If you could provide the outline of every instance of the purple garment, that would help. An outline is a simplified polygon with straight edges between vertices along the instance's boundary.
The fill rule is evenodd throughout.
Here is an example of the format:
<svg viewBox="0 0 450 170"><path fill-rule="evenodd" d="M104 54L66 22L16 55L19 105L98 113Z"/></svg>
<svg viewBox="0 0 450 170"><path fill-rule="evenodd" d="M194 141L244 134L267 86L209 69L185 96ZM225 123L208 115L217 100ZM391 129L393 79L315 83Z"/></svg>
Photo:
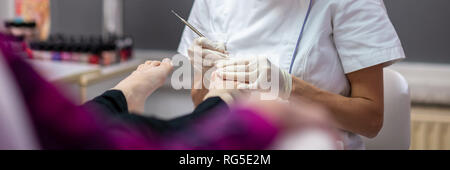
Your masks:
<svg viewBox="0 0 450 170"><path fill-rule="evenodd" d="M36 132L41 148L46 149L171 149L189 150L194 149L232 149L253 150L266 149L273 141L278 133L278 129L253 110L248 108L236 108L225 114L213 114L198 121L188 128L179 132L166 136L160 136L150 130L143 132L133 125L107 116L76 105L67 99L50 83L45 80L27 63L23 59L24 50L8 36L0 34L0 49L15 79L19 89L24 97L24 101ZM218 108L217 113L225 112Z"/></svg>

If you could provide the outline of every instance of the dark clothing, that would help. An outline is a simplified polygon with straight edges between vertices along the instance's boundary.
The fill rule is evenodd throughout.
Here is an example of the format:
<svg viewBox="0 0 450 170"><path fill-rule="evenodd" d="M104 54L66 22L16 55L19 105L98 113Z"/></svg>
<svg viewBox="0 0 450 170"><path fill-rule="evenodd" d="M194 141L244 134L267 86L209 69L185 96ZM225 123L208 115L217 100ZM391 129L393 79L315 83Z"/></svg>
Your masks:
<svg viewBox="0 0 450 170"><path fill-rule="evenodd" d="M225 110L225 114L229 109L226 104L221 98L217 97L207 99L198 106L195 109L191 114L170 120L162 120L157 118L128 113L127 103L126 99L122 92L118 90L109 90L101 95L86 103L84 106L96 106L101 108L104 113L108 113L112 115L116 116L125 121L138 125L142 126L146 126L158 132L172 132L177 131L182 129L194 121L210 113L215 108L219 107Z"/></svg>

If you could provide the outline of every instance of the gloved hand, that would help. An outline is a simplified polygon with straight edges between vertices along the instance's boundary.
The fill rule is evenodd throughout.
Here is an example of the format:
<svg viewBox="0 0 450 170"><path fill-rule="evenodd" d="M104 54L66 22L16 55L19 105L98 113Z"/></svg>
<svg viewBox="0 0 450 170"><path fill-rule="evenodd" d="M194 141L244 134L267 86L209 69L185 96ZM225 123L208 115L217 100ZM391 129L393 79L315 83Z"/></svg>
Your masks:
<svg viewBox="0 0 450 170"><path fill-rule="evenodd" d="M200 72L203 74L213 67L218 60L220 60L224 59L228 57L228 53L226 52L226 48L224 43L222 42L214 42L204 37L200 37L196 39L195 39L193 43L188 50L189 60L190 58L191 63L194 67L195 71Z"/></svg>
<svg viewBox="0 0 450 170"><path fill-rule="evenodd" d="M276 66L271 63L266 57L249 57L247 58L236 58L232 59L222 60L217 63L218 71L217 69L218 76L225 80L229 81L233 81L237 82L237 88L240 89L255 90L259 92L269 92L270 95L278 97L285 100L289 98L292 90L292 78L290 74L286 71L280 69Z"/></svg>
<svg viewBox="0 0 450 170"><path fill-rule="evenodd" d="M219 97L228 104L232 104L237 97L242 96L242 93L237 88L237 84L235 81L231 81L223 80L222 78L218 77L217 72L213 72L212 75L211 79L211 83L209 87L209 91L204 98L204 100L211 97ZM225 87L229 87L230 88L225 88Z"/></svg>
<svg viewBox="0 0 450 170"><path fill-rule="evenodd" d="M214 70L215 72L215 63L219 60L224 59L228 57L228 52L226 52L226 48L224 43L211 41L203 37L195 39L193 43L189 49L188 48L188 53L191 64L193 65L194 71L193 87L191 91L191 95L195 106L196 106L202 102L205 96L208 92L208 89L205 87L209 87L211 75Z"/></svg>

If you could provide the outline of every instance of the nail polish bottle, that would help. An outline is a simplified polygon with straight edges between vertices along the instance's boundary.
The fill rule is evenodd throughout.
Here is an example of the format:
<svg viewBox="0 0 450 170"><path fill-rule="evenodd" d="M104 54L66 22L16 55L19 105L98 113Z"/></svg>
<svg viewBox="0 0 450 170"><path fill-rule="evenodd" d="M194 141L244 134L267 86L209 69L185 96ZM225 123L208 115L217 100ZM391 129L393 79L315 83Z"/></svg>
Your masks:
<svg viewBox="0 0 450 170"><path fill-rule="evenodd" d="M47 59L49 60L53 60L53 54L54 48L55 48L53 44L49 42L47 42L46 45L46 49L48 56L47 54Z"/></svg>
<svg viewBox="0 0 450 170"><path fill-rule="evenodd" d="M72 46L72 50L71 61L78 62L80 62L80 56L82 55L81 52L81 46L78 44L73 44Z"/></svg>
<svg viewBox="0 0 450 170"><path fill-rule="evenodd" d="M125 57L126 55L126 60L130 60L132 58L133 52L132 54L133 50L133 43L134 43L132 38L130 37L125 37L124 40L124 45L125 43L124 49Z"/></svg>
<svg viewBox="0 0 450 170"><path fill-rule="evenodd" d="M29 43L27 43L23 41L22 43L21 41L22 49L24 49L25 54L28 59L32 59L34 58L33 53L29 45L27 44Z"/></svg>
<svg viewBox="0 0 450 170"><path fill-rule="evenodd" d="M44 42L38 42L37 45L37 49L38 53L37 54L39 59L44 60L46 60L46 56L48 55L48 51L46 51L46 47Z"/></svg>
<svg viewBox="0 0 450 170"><path fill-rule="evenodd" d="M118 51L120 58L120 62L124 62L128 60L130 56L129 47L132 42L128 37L121 37L116 40Z"/></svg>
<svg viewBox="0 0 450 170"><path fill-rule="evenodd" d="M52 60L57 61L61 61L61 46L57 43L50 43L50 47L49 48L51 52L51 56Z"/></svg>
<svg viewBox="0 0 450 170"><path fill-rule="evenodd" d="M119 50L120 58L120 62L124 62L127 61L127 53L126 51L124 42L121 40L121 46Z"/></svg>
<svg viewBox="0 0 450 170"><path fill-rule="evenodd" d="M109 49L112 56L112 63L115 64L119 63L119 58L117 52L117 47L115 43L114 42L110 42L109 45L108 49Z"/></svg>
<svg viewBox="0 0 450 170"><path fill-rule="evenodd" d="M89 55L89 59L88 59L90 64L99 64L100 62L100 53L101 55L100 47L96 44L95 43L92 47L92 48Z"/></svg>
<svg viewBox="0 0 450 170"><path fill-rule="evenodd" d="M42 59L42 55L41 52L42 54L41 50L43 49L40 49L39 42L31 42L30 44L30 48L32 52L32 55L34 59Z"/></svg>
<svg viewBox="0 0 450 170"><path fill-rule="evenodd" d="M75 55L77 55L76 46L77 44L75 38L72 36L70 36L67 41L66 44L69 56L68 60L73 62L78 61L77 57L79 57Z"/></svg>
<svg viewBox="0 0 450 170"><path fill-rule="evenodd" d="M89 42L84 36L80 36L78 41L79 49L79 62L82 63L89 63L89 56L88 54L90 51L89 45L90 46Z"/></svg>
<svg viewBox="0 0 450 170"><path fill-rule="evenodd" d="M68 44L62 44L61 47L62 45L61 57L62 61L70 61L72 57L71 50Z"/></svg>
<svg viewBox="0 0 450 170"><path fill-rule="evenodd" d="M49 60L49 53L46 45L45 42L39 42L38 44L38 48L41 61L42 60Z"/></svg>
<svg viewBox="0 0 450 170"><path fill-rule="evenodd" d="M88 63L88 57L87 53L88 49L86 44L80 44L80 49L79 62L82 63Z"/></svg>
<svg viewBox="0 0 450 170"><path fill-rule="evenodd" d="M113 43L107 43L102 45L102 57L103 65L107 66L116 63L116 57L115 48Z"/></svg>

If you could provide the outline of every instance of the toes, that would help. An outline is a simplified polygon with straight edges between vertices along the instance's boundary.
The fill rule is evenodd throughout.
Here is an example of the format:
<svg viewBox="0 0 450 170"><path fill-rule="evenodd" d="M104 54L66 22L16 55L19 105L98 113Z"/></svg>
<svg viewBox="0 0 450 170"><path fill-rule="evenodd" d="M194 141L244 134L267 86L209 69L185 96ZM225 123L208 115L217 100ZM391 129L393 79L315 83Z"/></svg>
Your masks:
<svg viewBox="0 0 450 170"><path fill-rule="evenodd" d="M169 69L172 69L173 67L172 61L168 58L164 58L162 61L161 66L166 67Z"/></svg>
<svg viewBox="0 0 450 170"><path fill-rule="evenodd" d="M162 61L162 63L167 63L171 64L171 60L168 58L164 58Z"/></svg>
<svg viewBox="0 0 450 170"><path fill-rule="evenodd" d="M152 66L151 67L159 66L161 63L160 61L153 61L149 60L147 61L142 65Z"/></svg>
<svg viewBox="0 0 450 170"><path fill-rule="evenodd" d="M141 70L145 65L146 64L142 64L138 66L137 70Z"/></svg>
<svg viewBox="0 0 450 170"><path fill-rule="evenodd" d="M161 65L161 62L159 61L153 61L153 63L152 61L150 65L153 66L157 66Z"/></svg>

